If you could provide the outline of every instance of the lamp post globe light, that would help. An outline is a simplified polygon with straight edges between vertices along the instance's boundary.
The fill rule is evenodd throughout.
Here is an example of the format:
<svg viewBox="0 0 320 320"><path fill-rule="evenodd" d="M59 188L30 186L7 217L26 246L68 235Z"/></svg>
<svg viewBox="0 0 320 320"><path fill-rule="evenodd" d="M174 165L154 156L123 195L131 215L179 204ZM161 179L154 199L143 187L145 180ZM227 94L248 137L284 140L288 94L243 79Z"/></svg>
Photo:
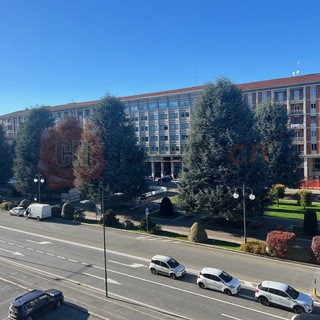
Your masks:
<svg viewBox="0 0 320 320"><path fill-rule="evenodd" d="M41 173L37 173L34 178L34 180L33 178L34 183L38 183L38 200L39 204L41 201L41 197L40 199L41 193L41 183L43 184L45 181L44 177Z"/></svg>
<svg viewBox="0 0 320 320"><path fill-rule="evenodd" d="M241 190L242 194L243 210L243 214L244 232L244 243L247 243L246 226L246 191L248 191L250 192L249 197L250 200L254 200L255 198L255 194L254 196L253 191L250 187L246 187L244 183L242 186L243 187L237 187L236 186L235 191L233 194L233 198L238 199L240 196L238 190Z"/></svg>

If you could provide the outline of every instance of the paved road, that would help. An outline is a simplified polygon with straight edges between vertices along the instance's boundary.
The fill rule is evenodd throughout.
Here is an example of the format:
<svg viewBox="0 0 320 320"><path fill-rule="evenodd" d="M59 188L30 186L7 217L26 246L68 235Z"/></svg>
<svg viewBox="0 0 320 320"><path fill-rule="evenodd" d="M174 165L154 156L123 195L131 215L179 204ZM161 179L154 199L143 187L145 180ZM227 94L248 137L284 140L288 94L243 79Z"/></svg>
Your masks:
<svg viewBox="0 0 320 320"><path fill-rule="evenodd" d="M290 319L293 313L275 308L266 308L256 303L253 299L255 285L265 278L288 282L301 290L312 292L313 279L320 276L318 269L260 257L206 247L168 239L107 228L108 266L109 291L112 298L107 300L104 295L104 284L102 239L101 228L86 225L66 224L53 221L49 222L38 222L6 215L1 217L0 233L2 262L0 268L2 274L29 287L32 285L61 288L65 293L67 301L110 319L173 319L179 317L183 319L219 319L234 318L243 320L268 319ZM226 270L240 279L244 289L239 296L229 298L220 293L207 290L201 290L195 285L196 275L203 266L215 266ZM169 254L175 257L186 265L188 273L181 281L173 281L169 278L151 275L148 271L148 263L152 255L159 252ZM315 313L320 313L318 306Z"/></svg>

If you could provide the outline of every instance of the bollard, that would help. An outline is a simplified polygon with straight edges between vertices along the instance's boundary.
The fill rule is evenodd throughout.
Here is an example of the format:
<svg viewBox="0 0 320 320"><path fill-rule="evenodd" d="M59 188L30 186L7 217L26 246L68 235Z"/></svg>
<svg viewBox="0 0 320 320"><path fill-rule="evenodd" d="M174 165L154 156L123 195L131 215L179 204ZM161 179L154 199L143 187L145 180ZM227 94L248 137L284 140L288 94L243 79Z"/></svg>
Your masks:
<svg viewBox="0 0 320 320"><path fill-rule="evenodd" d="M316 279L314 279L314 283L313 292L313 296L316 297L317 296L316 289Z"/></svg>

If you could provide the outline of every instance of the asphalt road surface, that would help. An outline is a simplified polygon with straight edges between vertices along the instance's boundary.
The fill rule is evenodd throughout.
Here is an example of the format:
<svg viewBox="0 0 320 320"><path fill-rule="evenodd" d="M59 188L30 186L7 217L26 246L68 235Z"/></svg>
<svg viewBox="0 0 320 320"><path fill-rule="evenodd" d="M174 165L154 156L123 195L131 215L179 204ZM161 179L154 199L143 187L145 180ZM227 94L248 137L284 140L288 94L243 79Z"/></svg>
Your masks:
<svg viewBox="0 0 320 320"><path fill-rule="evenodd" d="M93 317L104 319L181 319L222 320L291 319L293 315L292 311L262 306L254 300L255 285L266 279L289 283L297 289L309 293L313 291L314 281L320 275L317 267L287 262L203 246L142 234L107 228L106 236L107 242L107 287L104 282L105 276L102 228L86 225L62 223L56 220L41 222L11 216L2 211L0 227L0 277L4 293L13 286L18 291L23 288L57 288L63 291L67 304L58 312L68 312L73 309L84 313L76 319L85 319ZM200 289L196 284L197 274L205 265L223 269L240 279L243 287L239 295L230 297L218 292ZM150 258L155 254L170 254L187 267L187 275L178 280L151 274L148 269ZM10 301L17 293L1 295L2 291L0 287L0 311L6 314ZM316 305L314 313L320 314L320 306ZM68 315L54 319L74 319Z"/></svg>

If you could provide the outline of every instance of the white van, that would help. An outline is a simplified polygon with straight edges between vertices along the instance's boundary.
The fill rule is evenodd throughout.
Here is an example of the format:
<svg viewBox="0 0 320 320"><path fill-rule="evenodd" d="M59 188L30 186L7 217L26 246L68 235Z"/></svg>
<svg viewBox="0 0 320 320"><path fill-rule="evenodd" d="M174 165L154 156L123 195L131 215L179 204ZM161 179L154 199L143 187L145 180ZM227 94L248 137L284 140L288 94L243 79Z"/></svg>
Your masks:
<svg viewBox="0 0 320 320"><path fill-rule="evenodd" d="M47 204L40 204L37 203L29 205L24 214L25 217L28 218L34 218L38 220L41 220L47 218L51 218L51 206Z"/></svg>

